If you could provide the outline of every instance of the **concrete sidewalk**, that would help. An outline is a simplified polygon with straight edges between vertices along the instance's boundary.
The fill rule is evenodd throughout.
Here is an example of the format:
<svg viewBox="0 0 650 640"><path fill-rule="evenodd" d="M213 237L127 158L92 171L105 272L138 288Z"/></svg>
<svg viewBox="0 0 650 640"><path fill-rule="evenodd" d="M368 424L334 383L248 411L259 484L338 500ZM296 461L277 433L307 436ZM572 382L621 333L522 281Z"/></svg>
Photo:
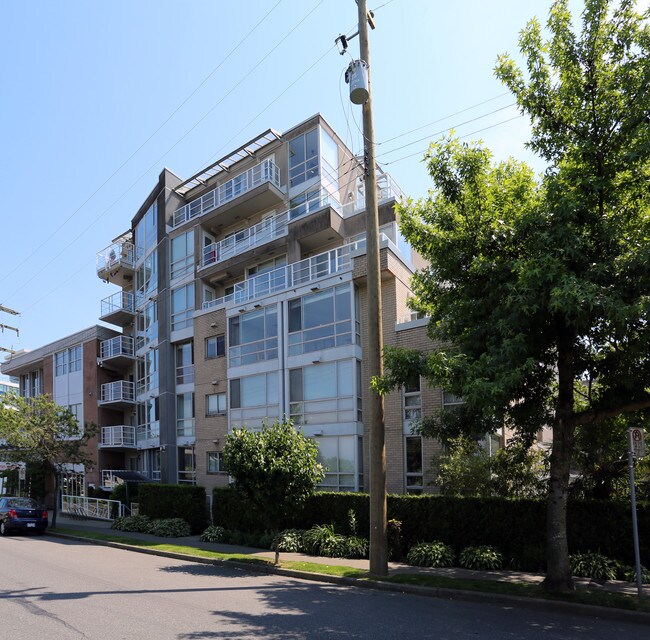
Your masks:
<svg viewBox="0 0 650 640"><path fill-rule="evenodd" d="M201 542L198 535L179 538L163 538L143 533L118 531L111 528L111 523L107 521L74 519L60 512L57 516L57 528L74 529L80 531L102 533L113 536L194 548L222 553L247 555L252 558L260 558L273 559L275 555L272 551L219 543ZM515 584L540 584L544 578L543 574L508 571L475 571L458 568L432 568L416 567L396 562L389 562L389 575L406 574L418 574L472 580L494 581ZM280 557L281 561L293 561L354 568L369 571L369 561L365 559L352 559L319 557L296 553L281 552ZM574 577L577 589L587 589L591 591L637 595L636 584L620 581L597 582L588 578ZM644 597L650 596L649 585L644 585Z"/></svg>

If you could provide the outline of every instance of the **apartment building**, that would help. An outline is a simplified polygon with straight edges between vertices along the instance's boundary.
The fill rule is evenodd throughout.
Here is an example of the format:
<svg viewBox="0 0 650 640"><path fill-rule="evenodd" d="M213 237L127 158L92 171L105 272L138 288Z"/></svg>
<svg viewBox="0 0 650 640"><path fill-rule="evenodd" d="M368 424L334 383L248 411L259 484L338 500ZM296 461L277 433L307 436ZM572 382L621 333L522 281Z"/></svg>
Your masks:
<svg viewBox="0 0 650 640"><path fill-rule="evenodd" d="M116 377L114 371L100 367L100 353L105 353L107 346L121 341L122 337L118 332L107 327L93 326L31 351L20 351L7 358L1 366L2 372L18 379L16 390L21 396L28 398L48 394L58 405L69 408L82 426L89 422L99 425L99 434L88 441L88 451L93 461L92 467L76 464L65 464L61 480L62 493L72 495L86 495L88 487L100 487L108 482L102 475L102 469L122 468L130 444L135 452L135 427L123 426L123 413L101 405L98 401L103 385L108 384Z"/></svg>
<svg viewBox="0 0 650 640"><path fill-rule="evenodd" d="M228 484L221 457L227 433L242 424L253 428L287 415L318 443L320 455L327 470L323 488L355 491L368 489L368 426L363 422L370 378L365 364L366 262L363 170L358 160L319 114L281 134L269 129L185 181L166 169L132 220L128 230L97 255L97 276L120 288L101 302L101 320L120 328L123 334L100 343L100 365L116 377L101 385L99 407L123 413L117 424L135 429L135 447L113 449L123 455L123 467L167 483L188 482L210 487ZM407 305L410 275L422 262L400 235L393 207L401 192L390 176L378 170L384 344L429 348L425 321L412 319ZM443 394L415 383L387 398L385 410L389 492L430 491L428 463L438 444L410 434L410 424L423 413L442 407Z"/></svg>

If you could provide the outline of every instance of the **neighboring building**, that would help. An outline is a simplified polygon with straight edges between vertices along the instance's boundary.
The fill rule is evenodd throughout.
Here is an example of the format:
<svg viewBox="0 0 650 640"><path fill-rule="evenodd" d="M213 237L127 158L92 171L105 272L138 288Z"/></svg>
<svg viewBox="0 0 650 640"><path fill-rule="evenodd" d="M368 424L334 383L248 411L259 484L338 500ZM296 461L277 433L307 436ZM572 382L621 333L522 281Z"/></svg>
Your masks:
<svg viewBox="0 0 650 640"><path fill-rule="evenodd" d="M87 468L82 465L68 465L61 479L62 494L85 495L87 487L103 485L101 470L115 468L116 464L123 465L122 448L116 454L111 446L105 446L106 430L128 431L129 427L122 426L122 413L98 405L99 392L103 384L115 377L111 372L102 370L98 365L101 345L120 337L116 331L102 326L94 326L31 351L21 351L6 359L1 366L2 372L18 378L17 390L21 396L29 398L47 393L58 405L69 408L81 424L91 422L100 426L100 434L89 441L88 452L93 459L93 468ZM130 427L133 431L133 450L135 451L135 427Z"/></svg>
<svg viewBox="0 0 650 640"><path fill-rule="evenodd" d="M98 254L97 271L100 277L121 289L102 301L101 320L121 327L124 335L100 345L100 364L116 378L102 385L99 406L124 413L118 424L137 426L136 449L121 449L123 470L137 470L160 481L197 483L208 488L228 483L221 456L227 432L240 424L255 427L287 415L318 443L321 459L328 468L323 487L339 490L368 490L368 427L363 422L370 378L364 361L366 288L364 190L363 167L322 118L317 115L282 134L268 130L185 181L166 169L133 218L129 230ZM425 320L412 320L408 306L410 275L422 262L400 235L393 207L401 193L388 175L378 172L380 221L384 343L430 349ZM442 406L441 391L421 388L419 380L402 393L393 393L385 401L388 483L390 492L431 490L427 470L437 444L409 434L411 421Z"/></svg>
<svg viewBox="0 0 650 640"><path fill-rule="evenodd" d="M14 393L18 393L18 387L19 387L17 379L8 377L0 377L0 397L7 394Z"/></svg>

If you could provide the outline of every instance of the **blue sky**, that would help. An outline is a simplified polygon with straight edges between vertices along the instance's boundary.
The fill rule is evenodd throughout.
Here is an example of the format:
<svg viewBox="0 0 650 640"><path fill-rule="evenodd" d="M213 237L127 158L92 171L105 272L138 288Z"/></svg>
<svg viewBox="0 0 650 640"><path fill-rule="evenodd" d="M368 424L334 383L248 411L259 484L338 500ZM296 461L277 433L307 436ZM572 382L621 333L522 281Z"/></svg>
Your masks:
<svg viewBox="0 0 650 640"><path fill-rule="evenodd" d="M139 0L100 2L49 0L45 2L3 2L3 37L0 43L0 143L0 174L4 179L0 265L0 303L22 312L19 318L0 314L0 322L20 327L20 337L10 331L0 334L0 347L33 349L96 323L101 300L117 290L96 278L95 255L124 230L165 165L184 178L270 127L282 132L319 111L354 151L361 150L361 108L351 106L342 74L351 57L339 55L333 43L337 35L355 31L356 6L353 0L252 0L245 2ZM453 126L459 135L483 139L499 158L511 156L535 161L523 148L528 128L492 72L497 55L506 51L516 56L518 31L535 15L545 21L551 3L547 0L466 0L457 3L432 0L378 0L368 6L375 9L376 30L371 32L371 66L378 160L410 197L424 196L430 184L421 158L429 142ZM351 55L358 58L358 38L350 42Z"/></svg>

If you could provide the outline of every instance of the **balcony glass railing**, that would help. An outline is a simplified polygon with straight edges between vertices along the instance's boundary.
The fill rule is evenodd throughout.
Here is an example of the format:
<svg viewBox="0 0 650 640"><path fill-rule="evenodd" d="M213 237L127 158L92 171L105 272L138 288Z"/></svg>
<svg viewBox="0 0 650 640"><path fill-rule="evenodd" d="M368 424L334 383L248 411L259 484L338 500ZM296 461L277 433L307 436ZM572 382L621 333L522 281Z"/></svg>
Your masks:
<svg viewBox="0 0 650 640"><path fill-rule="evenodd" d="M120 267L125 267L129 269L133 269L137 258L135 246L130 242L117 242L110 245L98 253L96 258L97 274L116 270Z"/></svg>
<svg viewBox="0 0 650 640"><path fill-rule="evenodd" d="M123 380L104 384L101 386L100 403L121 402L135 402L135 384L132 382Z"/></svg>
<svg viewBox="0 0 650 640"><path fill-rule="evenodd" d="M104 317L120 311L132 313L134 312L134 298L133 293L121 291L106 298L101 301L101 310L100 317Z"/></svg>
<svg viewBox="0 0 650 640"><path fill-rule="evenodd" d="M201 266L204 267L224 261L232 257L286 235L288 231L288 223L328 206L329 206L341 216L342 208L339 202L324 189L314 191L314 195L306 198L304 202L265 220L249 228L224 239L204 247Z"/></svg>
<svg viewBox="0 0 650 640"><path fill-rule="evenodd" d="M118 336L111 339L105 340L100 343L100 358L102 360L121 356L128 357L134 357L134 339L130 336Z"/></svg>
<svg viewBox="0 0 650 640"><path fill-rule="evenodd" d="M354 249L356 245L348 244L301 261L260 274L235 285L233 293L203 303L203 310L230 304L244 304L252 300L316 281L351 269L350 251Z"/></svg>
<svg viewBox="0 0 650 640"><path fill-rule="evenodd" d="M175 228L195 218L203 215L226 203L231 201L265 182L270 182L280 189L280 170L272 160L268 159L240 174L197 199L176 210L172 217L172 227Z"/></svg>
<svg viewBox="0 0 650 640"><path fill-rule="evenodd" d="M133 426L120 425L118 426L114 426L102 427L101 432L100 446L105 447L135 447L137 443L136 438L136 428Z"/></svg>

